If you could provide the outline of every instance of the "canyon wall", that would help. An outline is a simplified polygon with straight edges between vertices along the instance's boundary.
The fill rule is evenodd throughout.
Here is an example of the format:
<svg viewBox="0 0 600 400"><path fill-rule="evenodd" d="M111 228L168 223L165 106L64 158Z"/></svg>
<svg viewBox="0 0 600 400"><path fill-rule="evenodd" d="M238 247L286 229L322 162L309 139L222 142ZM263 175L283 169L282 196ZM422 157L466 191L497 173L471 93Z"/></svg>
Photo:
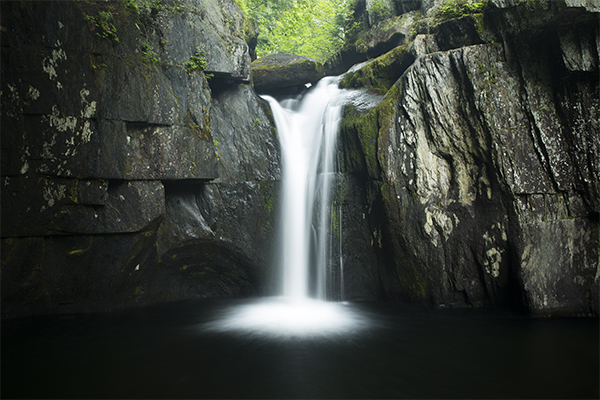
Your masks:
<svg viewBox="0 0 600 400"><path fill-rule="evenodd" d="M428 305L448 307L512 305L535 315L598 315L600 183L599 70L600 39L598 30L599 6L589 1L499 1L483 2L483 9L446 20L439 16L443 2L422 2L421 7L371 25L328 62L328 71L344 68L344 60L359 61L370 59L364 67L345 76L341 84L348 88L365 88L381 96L381 104L366 111L348 106L341 138L345 151L345 168L348 173L365 177L365 187L371 192L370 209L383 208L383 213L368 214L373 235L381 238L382 253L376 273L382 296ZM375 50L385 49L385 53L373 59Z"/></svg>
<svg viewBox="0 0 600 400"><path fill-rule="evenodd" d="M253 90L251 68L258 31L231 0L176 0L157 3L124 0L105 2L3 2L1 8L2 193L2 317L97 311L201 297L275 294L281 165L277 134L269 107ZM512 307L536 315L598 315L600 183L599 113L599 6L593 1L483 0L480 7L445 19L442 0L358 0L354 8L357 26L344 47L323 66L327 75L339 75L356 63L365 62L343 77L341 85L358 93L346 108L338 143L341 172L334 194L333 253L330 288L332 298L351 300L396 300L437 307Z"/></svg>
<svg viewBox="0 0 600 400"><path fill-rule="evenodd" d="M250 66L257 34L253 24L245 18L233 0L176 0L159 3L124 1L98 2L2 2L2 315L6 317L36 314L99 311L195 297L245 295L269 291L271 257L278 217L277 198L280 175L279 147L269 106L252 91Z"/></svg>

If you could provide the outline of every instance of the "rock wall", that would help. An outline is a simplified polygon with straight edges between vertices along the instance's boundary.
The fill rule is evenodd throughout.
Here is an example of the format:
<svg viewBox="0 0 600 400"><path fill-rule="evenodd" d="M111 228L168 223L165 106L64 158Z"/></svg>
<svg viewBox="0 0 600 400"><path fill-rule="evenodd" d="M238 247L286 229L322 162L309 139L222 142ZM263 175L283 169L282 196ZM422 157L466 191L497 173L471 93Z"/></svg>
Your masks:
<svg viewBox="0 0 600 400"><path fill-rule="evenodd" d="M257 33L232 0L171 0L158 3L130 0L104 2L3 2L1 15L2 189L2 316L98 311L197 297L272 294L274 250L278 241L280 155L271 111L252 89L250 64ZM336 187L332 217L333 259L330 286L332 297L351 300L390 299L441 307L513 306L537 315L598 315L600 186L599 109L599 7L591 0L532 1L491 0L482 11L449 19L439 18L440 0L356 1L355 17L363 26L325 66L327 74L340 74L356 63L366 61L344 77L342 86L360 90L344 113L337 158L342 170Z"/></svg>
<svg viewBox="0 0 600 400"><path fill-rule="evenodd" d="M411 35L401 38L393 49L346 76L341 83L350 88L365 88L384 95L379 105L366 111L353 106L347 108L342 132L346 173L367 177L365 186L371 193L371 211L381 205L384 215L368 214L373 235L380 236L384 251L376 270L383 297L436 306L512 306L522 308L535 315L598 315L598 288L600 275L599 224L600 129L598 116L600 92L598 70L600 47L597 4L579 1L491 1L483 12L443 21L436 12L442 2L423 2L420 10L408 13L413 19ZM369 37L386 38L374 33L386 21L363 33L331 60L339 61ZM405 29L406 14L395 17L398 29ZM369 57L368 50L362 50L363 58Z"/></svg>
<svg viewBox="0 0 600 400"><path fill-rule="evenodd" d="M105 2L2 2L2 21L2 316L7 317L46 313L96 311L192 297L264 293L269 291L268 266L278 218L277 197L280 168L278 141L268 105L256 96L250 85L250 63L257 32L232 0L176 0L157 3L124 0Z"/></svg>

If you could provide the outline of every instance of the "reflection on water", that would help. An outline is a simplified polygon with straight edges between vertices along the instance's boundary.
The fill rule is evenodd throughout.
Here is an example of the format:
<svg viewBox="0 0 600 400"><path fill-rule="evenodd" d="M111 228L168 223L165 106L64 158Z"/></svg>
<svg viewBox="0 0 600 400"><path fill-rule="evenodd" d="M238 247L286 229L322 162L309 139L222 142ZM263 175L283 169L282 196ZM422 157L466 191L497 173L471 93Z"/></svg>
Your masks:
<svg viewBox="0 0 600 400"><path fill-rule="evenodd" d="M494 310L429 310L382 303L334 304L335 318L326 315L305 328L305 335L287 335L296 322L287 321L285 312L275 319L282 330L262 332L268 324L261 322L260 306L277 308L283 301L231 300L224 299L181 303L109 314L34 318L2 321L2 398L364 398L598 398L599 372L598 319L534 319ZM331 327L332 334L314 334L321 323L326 327L330 320L348 323L343 334Z"/></svg>

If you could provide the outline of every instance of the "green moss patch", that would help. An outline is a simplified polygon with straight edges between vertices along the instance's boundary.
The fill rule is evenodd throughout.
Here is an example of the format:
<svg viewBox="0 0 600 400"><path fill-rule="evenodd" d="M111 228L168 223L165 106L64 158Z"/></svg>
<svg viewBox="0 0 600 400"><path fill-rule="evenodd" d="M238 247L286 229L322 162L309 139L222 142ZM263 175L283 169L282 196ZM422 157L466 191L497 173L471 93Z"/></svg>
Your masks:
<svg viewBox="0 0 600 400"><path fill-rule="evenodd" d="M408 50L408 44L406 44L395 48L389 52L377 58L354 73L350 73L344 76L340 83L340 87L345 88L367 88L373 90L376 94L384 95L394 84L397 80L414 61L414 57Z"/></svg>
<svg viewBox="0 0 600 400"><path fill-rule="evenodd" d="M398 85L394 85L388 92L384 100L376 107L362 114L352 105L346 107L341 128L342 134L352 137L357 137L360 143L360 148L362 152L369 176L374 179L380 180L380 167L378 157L378 143L380 135L388 131L393 123L396 109L396 101L398 94ZM352 163L353 165L361 155L352 155Z"/></svg>
<svg viewBox="0 0 600 400"><path fill-rule="evenodd" d="M471 14L482 13L489 6L489 0L445 0L435 14L435 22L440 23L447 20L458 18Z"/></svg>

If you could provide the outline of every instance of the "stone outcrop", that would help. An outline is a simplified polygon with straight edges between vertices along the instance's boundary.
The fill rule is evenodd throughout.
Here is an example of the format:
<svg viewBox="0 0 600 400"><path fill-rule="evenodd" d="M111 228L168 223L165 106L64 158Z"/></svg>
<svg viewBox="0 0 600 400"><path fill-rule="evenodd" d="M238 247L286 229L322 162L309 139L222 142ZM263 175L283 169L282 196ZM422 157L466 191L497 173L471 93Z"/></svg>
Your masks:
<svg viewBox="0 0 600 400"><path fill-rule="evenodd" d="M382 203L385 215L368 214L372 231L384 244L377 273L383 296L436 306L516 306L536 315L598 315L598 289L600 273L599 204L599 102L598 65L599 55L598 10L591 2L543 2L495 1L481 14L467 15L447 21L436 21L434 11L420 10L430 21L411 43L402 45L346 76L341 84L386 92L379 105L365 112L351 106L346 109L342 137L345 144L344 167L347 173L366 176L367 191L371 191L371 209Z"/></svg>
<svg viewBox="0 0 600 400"><path fill-rule="evenodd" d="M140 2L2 2L2 109L2 255L2 316L98 311L207 296L239 296L273 293L273 252L278 242L280 157L276 132L269 107L254 91L289 91L323 76L323 65L302 59L308 67L276 79L270 68L266 84L260 80L266 57L254 62L257 31L232 0L178 1L142 6ZM341 170L334 194L332 254L341 255L331 264L330 297L351 300L398 300L438 307L514 306L535 315L598 315L600 272L599 63L598 3L592 0L529 1L489 0L484 11L446 19L439 17L442 0L367 0L356 2L355 17L362 29L351 30L347 44L324 67L327 74L339 74L360 61L342 80L341 86L358 90L346 108L338 145Z"/></svg>
<svg viewBox="0 0 600 400"><path fill-rule="evenodd" d="M354 18L356 26L362 28L351 30L344 46L325 63L325 71L327 75L338 75L344 73L353 65L381 55L399 46L412 42L423 23L421 19L421 1L398 1L394 2L387 0L360 0L355 3L354 10Z"/></svg>
<svg viewBox="0 0 600 400"><path fill-rule="evenodd" d="M324 76L324 66L320 63L312 59L302 56L283 54L273 54L258 59L252 62L252 71L254 88L257 92L274 94L281 93L291 93L298 92L305 89L307 84L314 84Z"/></svg>
<svg viewBox="0 0 600 400"><path fill-rule="evenodd" d="M265 288L277 214L277 194L280 171L279 150L269 106L252 91L250 65L257 32L232 0L198 2L186 0L145 5L139 2L11 2L2 4L2 315L7 317L43 313L95 311L201 296L254 294Z"/></svg>

